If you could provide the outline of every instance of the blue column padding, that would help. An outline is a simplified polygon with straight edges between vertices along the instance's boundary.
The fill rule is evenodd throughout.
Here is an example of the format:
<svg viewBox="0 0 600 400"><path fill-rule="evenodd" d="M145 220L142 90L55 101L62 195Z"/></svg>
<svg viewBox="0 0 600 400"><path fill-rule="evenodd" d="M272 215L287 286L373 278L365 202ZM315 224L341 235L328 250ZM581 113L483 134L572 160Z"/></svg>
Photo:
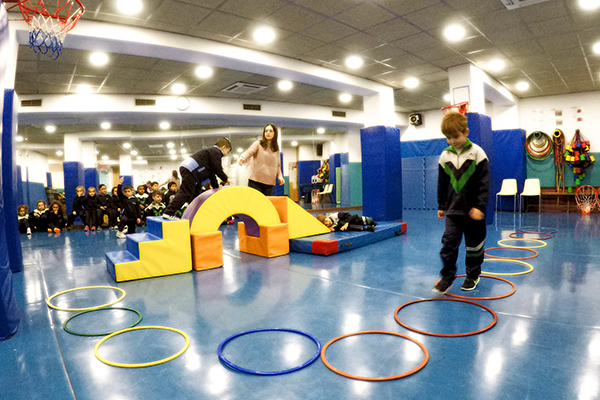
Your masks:
<svg viewBox="0 0 600 400"><path fill-rule="evenodd" d="M30 196L28 182L29 184L28 172L28 168L26 165L25 170L25 176L24 174L25 180L24 178L22 182L23 184L23 204L30 206L31 200ZM32 211L31 208L30 211Z"/></svg>
<svg viewBox="0 0 600 400"><path fill-rule="evenodd" d="M3 196L4 205L6 212L4 225L6 240L6 246L8 253L9 265L12 272L19 272L23 270L23 259L16 211L18 204L17 198L18 194L17 182L20 178L17 174L17 168L16 161L17 157L16 150L16 138L18 115L14 105L16 97L14 89L6 89L4 92L4 100L2 116L2 145L1 156L2 170L2 190L0 195Z"/></svg>
<svg viewBox="0 0 600 400"><path fill-rule="evenodd" d="M37 207L37 202L40 200L44 200L48 205L48 200L46 191L44 186L42 183L34 182L25 182L23 185L27 187L27 191L29 194L29 202L24 204L27 204L31 212Z"/></svg>
<svg viewBox="0 0 600 400"><path fill-rule="evenodd" d="M438 207L437 198L438 167L439 166L439 155L437 156L424 157L425 173L425 210L433 210L437 211Z"/></svg>
<svg viewBox="0 0 600 400"><path fill-rule="evenodd" d="M333 184L332 193L330 196L330 203L335 204L337 203L336 194L337 183L336 180L336 168L341 167L341 154L338 153L330 155L329 160L329 184Z"/></svg>
<svg viewBox="0 0 600 400"><path fill-rule="evenodd" d="M446 139L430 139L432 140L409 141L401 142L401 146L402 158L421 157L439 156L445 148L449 147Z"/></svg>
<svg viewBox="0 0 600 400"><path fill-rule="evenodd" d="M490 177L492 177L494 172L493 141L493 137L491 123L491 117L477 113L466 113L469 131L469 139L480 146L484 151L488 157L490 169ZM490 186L490 193L486 210L486 224L492 224L494 221L494 203L493 199L495 195Z"/></svg>
<svg viewBox="0 0 600 400"><path fill-rule="evenodd" d="M402 168L400 132L396 127L374 126L361 129L362 168L363 190L363 214L382 221L401 219L403 206L402 191Z"/></svg>
<svg viewBox="0 0 600 400"><path fill-rule="evenodd" d="M284 186L286 185L280 185L277 179L274 187L273 188L272 195L275 196L283 196L284 194ZM282 168L283 166L283 153L280 153L280 164ZM283 172L283 167L282 170Z"/></svg>
<svg viewBox="0 0 600 400"><path fill-rule="evenodd" d="M513 129L511 130L501 130L493 131L493 148L492 159L496 160L491 171L491 181L490 202L495 203L495 195L500 191L503 179L517 179L518 193L522 192L523 187L526 176L527 164L525 149L526 132L521 129ZM514 201L512 197L504 196L498 198L498 210L514 210ZM553 160L546 165L553 168Z"/></svg>
<svg viewBox="0 0 600 400"><path fill-rule="evenodd" d="M123 177L124 181L123 182L123 186L128 185L134 187L134 191L135 193L135 188L133 185L133 176L131 175L122 175L119 177ZM118 182L117 183L118 185Z"/></svg>
<svg viewBox="0 0 600 400"><path fill-rule="evenodd" d="M17 165L17 180L16 178L17 186L17 201L18 205L26 204L24 193L22 177L21 168L21 166Z"/></svg>
<svg viewBox="0 0 600 400"><path fill-rule="evenodd" d="M421 210L424 208L422 192L423 184L423 157L403 158L402 169L402 180L403 188L402 192L403 196L402 200L404 209L413 210Z"/></svg>
<svg viewBox="0 0 600 400"><path fill-rule="evenodd" d="M77 186L84 186L85 182L84 175L84 170L82 162L70 161L64 161L63 164L64 179L65 199L66 203L67 213L68 214L72 212L72 205L73 201L76 196L76 190L75 190Z"/></svg>
<svg viewBox="0 0 600 400"><path fill-rule="evenodd" d="M350 172L349 153L342 153L340 158L341 176L341 204L345 206L351 206L350 178Z"/></svg>
<svg viewBox="0 0 600 400"><path fill-rule="evenodd" d="M320 160L308 160L306 161L297 161L298 171L298 194L299 198L306 196L305 198L310 202L310 193L314 186L311 183L312 176L317 174L320 167Z"/></svg>
<svg viewBox="0 0 600 400"><path fill-rule="evenodd" d="M84 168L84 185L86 189L86 195L87 193L87 189L90 187L95 187L97 192L99 183L99 176L98 172L96 168Z"/></svg>
<svg viewBox="0 0 600 400"><path fill-rule="evenodd" d="M47 172L46 175L46 187L51 188L53 188L52 180L52 176L50 172Z"/></svg>

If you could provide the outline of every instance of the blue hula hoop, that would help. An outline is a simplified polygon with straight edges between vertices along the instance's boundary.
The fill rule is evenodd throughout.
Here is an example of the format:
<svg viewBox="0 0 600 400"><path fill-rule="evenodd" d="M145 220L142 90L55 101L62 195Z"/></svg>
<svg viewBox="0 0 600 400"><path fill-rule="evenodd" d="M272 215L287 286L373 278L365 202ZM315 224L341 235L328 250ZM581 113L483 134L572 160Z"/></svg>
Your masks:
<svg viewBox="0 0 600 400"><path fill-rule="evenodd" d="M290 373L301 369L309 365L317 359L320 355L321 345L317 338L307 333L298 330L279 328L269 328L267 329L262 329L250 330L230 336L221 343L218 348L218 355L220 360L226 365L232 369L250 374L266 376L272 376ZM244 368L234 364L231 361L227 360L223 354L223 349L228 342L238 337L248 334L260 332L268 332L266 331L289 332L296 333L310 338L317 346L317 351L313 357L302 365L289 369L281 371L257 371Z"/></svg>

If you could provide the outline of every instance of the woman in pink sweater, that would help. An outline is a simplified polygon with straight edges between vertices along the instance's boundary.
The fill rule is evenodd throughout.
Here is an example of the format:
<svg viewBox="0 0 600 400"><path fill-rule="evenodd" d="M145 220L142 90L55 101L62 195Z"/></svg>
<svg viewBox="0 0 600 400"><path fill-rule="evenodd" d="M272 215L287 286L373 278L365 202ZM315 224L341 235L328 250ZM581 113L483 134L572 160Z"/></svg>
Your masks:
<svg viewBox="0 0 600 400"><path fill-rule="evenodd" d="M240 165L245 165L250 161L248 186L257 190L267 196L271 196L273 187L278 179L280 185L285 184L281 170L280 153L278 142L278 134L277 127L273 124L268 124L264 127L262 139L253 143L240 157L238 163Z"/></svg>

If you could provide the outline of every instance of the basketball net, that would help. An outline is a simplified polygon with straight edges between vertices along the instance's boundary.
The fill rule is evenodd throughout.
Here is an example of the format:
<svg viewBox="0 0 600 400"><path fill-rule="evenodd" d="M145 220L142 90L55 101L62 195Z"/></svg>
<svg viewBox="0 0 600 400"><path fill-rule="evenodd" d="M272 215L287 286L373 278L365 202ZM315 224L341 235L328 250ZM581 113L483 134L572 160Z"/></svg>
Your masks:
<svg viewBox="0 0 600 400"><path fill-rule="evenodd" d="M469 104L469 102L462 102L460 103L459 103L443 107L441 109L443 114L445 115L448 113L453 112L457 112L464 115L468 110Z"/></svg>
<svg viewBox="0 0 600 400"><path fill-rule="evenodd" d="M577 204L581 210L583 215L589 215L591 211L596 204L596 190L592 187L588 185L585 185L578 188L576 194L576 200Z"/></svg>

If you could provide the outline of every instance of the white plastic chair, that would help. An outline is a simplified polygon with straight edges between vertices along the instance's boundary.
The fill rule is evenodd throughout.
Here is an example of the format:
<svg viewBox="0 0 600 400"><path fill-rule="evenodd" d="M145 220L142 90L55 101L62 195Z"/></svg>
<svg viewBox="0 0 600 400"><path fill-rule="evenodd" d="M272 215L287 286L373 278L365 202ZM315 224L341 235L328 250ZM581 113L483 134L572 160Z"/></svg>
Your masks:
<svg viewBox="0 0 600 400"><path fill-rule="evenodd" d="M521 212L523 205L523 196L538 196L538 212L541 212L541 193L540 180L536 178L531 178L525 180L523 191L520 195L520 204L519 211Z"/></svg>
<svg viewBox="0 0 600 400"><path fill-rule="evenodd" d="M516 179L504 179L502 183L501 190L496 195L496 202L495 209L497 212L498 196L513 196L514 200L513 212L517 211L516 210L517 192L518 192Z"/></svg>
<svg viewBox="0 0 600 400"><path fill-rule="evenodd" d="M318 194L320 201L321 202L322 202L326 195L327 196L331 194L333 189L333 184L328 184L324 187L323 191L319 192Z"/></svg>

